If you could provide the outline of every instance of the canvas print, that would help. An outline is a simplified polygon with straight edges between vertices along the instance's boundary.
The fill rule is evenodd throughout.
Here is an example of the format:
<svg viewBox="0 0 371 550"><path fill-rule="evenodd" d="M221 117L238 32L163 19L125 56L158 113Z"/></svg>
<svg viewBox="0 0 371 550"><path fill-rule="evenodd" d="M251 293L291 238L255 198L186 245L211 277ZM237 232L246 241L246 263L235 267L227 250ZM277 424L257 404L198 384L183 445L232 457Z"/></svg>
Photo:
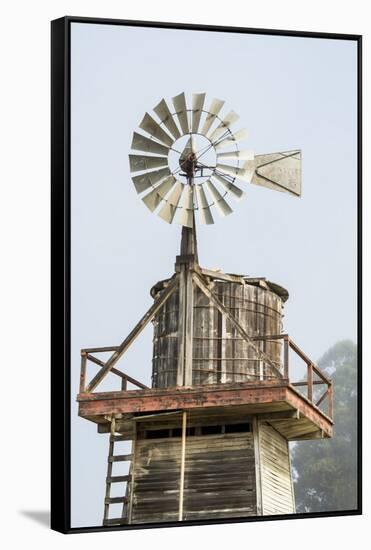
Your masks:
<svg viewBox="0 0 371 550"><path fill-rule="evenodd" d="M348 39L147 26L71 21L71 143L71 526L101 528L196 523L278 517L297 517L312 513L350 513L358 509L357 361L357 41Z"/></svg>

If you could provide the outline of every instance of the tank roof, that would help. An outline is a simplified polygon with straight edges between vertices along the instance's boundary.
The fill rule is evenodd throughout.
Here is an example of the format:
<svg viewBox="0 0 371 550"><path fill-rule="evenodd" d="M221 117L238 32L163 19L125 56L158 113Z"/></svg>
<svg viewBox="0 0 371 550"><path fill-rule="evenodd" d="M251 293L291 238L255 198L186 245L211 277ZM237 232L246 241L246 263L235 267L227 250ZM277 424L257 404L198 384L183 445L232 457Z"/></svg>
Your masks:
<svg viewBox="0 0 371 550"><path fill-rule="evenodd" d="M227 273L217 270L212 270L201 268L202 275L218 281L232 282L242 284L246 284L259 287L273 292L281 298L284 303L288 300L289 296L288 290L278 284L268 280L264 277L251 277L239 274ZM169 278L157 282L151 289L151 296L154 297L156 293L163 289L165 284L171 279Z"/></svg>

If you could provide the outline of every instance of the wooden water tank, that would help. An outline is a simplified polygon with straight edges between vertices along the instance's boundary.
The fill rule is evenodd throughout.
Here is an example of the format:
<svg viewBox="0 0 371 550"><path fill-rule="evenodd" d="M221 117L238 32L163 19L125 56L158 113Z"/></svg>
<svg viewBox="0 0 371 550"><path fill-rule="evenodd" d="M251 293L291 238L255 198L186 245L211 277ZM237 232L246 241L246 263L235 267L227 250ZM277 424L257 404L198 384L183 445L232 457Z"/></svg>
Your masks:
<svg viewBox="0 0 371 550"><path fill-rule="evenodd" d="M204 294L196 287L194 291L193 352L192 385L250 381L277 376L268 366L262 364L253 348L242 339L228 320L218 311ZM277 367L282 371L281 350L281 340L258 339L271 335L276 335L282 332L283 305L289 295L285 289L264 279L241 277L241 283L215 278L213 292L238 321L250 336L257 339L255 343L263 350ZM152 385L156 388L163 388L177 385L178 347L179 292L175 292L155 317L154 323ZM155 298L164 287L165 281L160 281L151 289L151 295Z"/></svg>

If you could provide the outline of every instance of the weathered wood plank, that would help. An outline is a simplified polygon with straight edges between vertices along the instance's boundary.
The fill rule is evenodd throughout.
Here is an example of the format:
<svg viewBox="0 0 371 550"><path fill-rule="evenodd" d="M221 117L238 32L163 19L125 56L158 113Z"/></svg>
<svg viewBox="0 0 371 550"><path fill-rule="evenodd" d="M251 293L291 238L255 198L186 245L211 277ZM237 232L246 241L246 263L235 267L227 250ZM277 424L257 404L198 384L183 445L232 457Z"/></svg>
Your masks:
<svg viewBox="0 0 371 550"><path fill-rule="evenodd" d="M259 421L259 441L261 472L262 502L262 509L263 515L269 515L289 513L294 513L295 509L291 478L291 474L289 458L288 443L276 430L264 422Z"/></svg>
<svg viewBox="0 0 371 550"><path fill-rule="evenodd" d="M123 392L123 395L117 398L109 396L105 396L99 399L98 394L94 394L94 399L79 399L79 415L84 416L117 414L131 412L143 412L193 408L237 405L249 403L255 404L264 403L272 403L278 401L284 401L286 393L284 385L280 387L264 388L265 387L238 389L232 392L227 389L210 392L197 391L195 392L190 389L186 393L175 392L166 396L143 396L129 392Z"/></svg>
<svg viewBox="0 0 371 550"><path fill-rule="evenodd" d="M230 414L233 410L247 414L264 413L268 411L299 411L301 420L307 419L308 427L312 426L325 432L326 436L332 436L332 420L322 411L311 403L291 386L283 384L277 381L265 381L261 384L251 383L242 383L196 386L189 388L172 388L141 390L132 390L125 392L106 392L90 394L78 394L80 416L91 418L104 417L108 415L144 412L176 411L180 409L186 409L192 411L201 410L204 415L205 411L215 409L217 416L224 407L224 413ZM287 426L295 424L298 420L293 419ZM116 423L120 427L120 419Z"/></svg>
<svg viewBox="0 0 371 550"><path fill-rule="evenodd" d="M207 513L207 518L222 517L231 517L243 509L246 515L255 515L256 511L255 500L255 489L254 456L252 437L250 431L242 434L222 434L218 436L199 436L187 438L184 515L185 520L195 517L197 511L200 518Z"/></svg>
<svg viewBox="0 0 371 550"><path fill-rule="evenodd" d="M105 504L111 504L126 503L128 499L124 496L120 496L122 497L111 497L105 498Z"/></svg>
<svg viewBox="0 0 371 550"><path fill-rule="evenodd" d="M123 475L121 476L110 476L106 478L106 482L109 483L115 483L126 482L130 480L132 476L128 475Z"/></svg>
<svg viewBox="0 0 371 550"><path fill-rule="evenodd" d="M85 392L86 380L86 371L87 361L87 357L85 353L81 353L81 362L80 381L79 392L81 393Z"/></svg>
<svg viewBox="0 0 371 550"><path fill-rule="evenodd" d="M254 450L254 455L256 486L256 515L263 515L262 492L262 477L261 470L260 449L259 426L259 422L256 417L253 420L253 428Z"/></svg>
<svg viewBox="0 0 371 550"><path fill-rule="evenodd" d="M186 451L186 438L187 416L187 412L183 410L182 417L182 425L181 446L180 469L179 494L179 515L178 517L179 521L183 521L184 487L185 461Z"/></svg>
<svg viewBox="0 0 371 550"><path fill-rule="evenodd" d="M103 524L105 526L113 526L118 525L116 526L128 524L127 523L127 519L125 518L119 517L121 518L114 518L104 519Z"/></svg>
<svg viewBox="0 0 371 550"><path fill-rule="evenodd" d="M184 451L184 466L183 507L181 519L201 518L228 517L256 514L255 493L254 453L251 432L240 434L225 434L205 436L187 436ZM179 520L180 488L182 476L182 438L171 438L160 440L138 440L134 461L135 481L132 523L138 523Z"/></svg>
<svg viewBox="0 0 371 550"><path fill-rule="evenodd" d="M108 460L110 461L108 462L115 462L130 461L132 458L132 454L124 454L120 455L110 456Z"/></svg>
<svg viewBox="0 0 371 550"><path fill-rule="evenodd" d="M333 422L331 417L327 415L312 403L299 392L289 385L287 389L286 400L289 403L300 411L300 415L306 417L322 429L331 436L332 434L332 428Z"/></svg>
<svg viewBox="0 0 371 550"><path fill-rule="evenodd" d="M283 419L288 419L290 420L295 419L299 419L300 415L299 411L295 410L291 411L287 411L275 411L264 413L258 414L259 420L263 420L268 422Z"/></svg>
<svg viewBox="0 0 371 550"><path fill-rule="evenodd" d="M149 390L131 390L127 392L108 392L79 395L79 415L98 423L99 433L109 433L109 417L113 414L122 414L127 415L122 419L116 419L116 431L121 432L124 439L132 439L133 433L132 421L127 416L131 417L133 412L148 412L152 416L145 421L137 417L142 429L177 427L178 409L187 409L189 413L189 426L211 425L239 421L251 422L251 414L266 414L272 416L272 412L281 412L289 416L297 410L301 418L271 419L276 429L288 439L292 440L312 431L322 430L325 437L331 437L333 422L325 413L316 407L290 385L277 386L277 382L265 382L260 385L248 383L221 384L217 385L187 388L172 388ZM154 411L174 412L174 415L166 415L167 419L154 415Z"/></svg>
<svg viewBox="0 0 371 550"><path fill-rule="evenodd" d="M180 439L159 441L149 440L136 440L135 457L133 464L133 497L131 513L131 523L141 523L155 521L178 520L179 508L179 491L181 446Z"/></svg>
<svg viewBox="0 0 371 550"><path fill-rule="evenodd" d="M85 348L81 349L81 353L100 353L104 352L117 351L117 350L119 346L104 346L106 347L101 347Z"/></svg>
<svg viewBox="0 0 371 550"><path fill-rule="evenodd" d="M307 396L309 401L312 402L313 400L313 366L311 363L307 365Z"/></svg>
<svg viewBox="0 0 371 550"><path fill-rule="evenodd" d="M190 386L193 382L193 336L194 314L194 292L192 276L191 272L187 271L186 276L186 286L185 290L186 294L185 313L185 323L184 346L184 386Z"/></svg>
<svg viewBox="0 0 371 550"><path fill-rule="evenodd" d="M271 360L271 358L259 349L244 329L240 324L230 312L220 301L215 295L207 286L199 276L195 272L193 275L193 279L202 291L214 304L217 308L234 326L238 332L242 337L255 352L258 358L265 362L279 378L283 378L281 373L274 364Z"/></svg>
<svg viewBox="0 0 371 550"><path fill-rule="evenodd" d="M150 388L145 391L139 390L130 390L126 392L118 391L99 392L78 394L77 401L91 401L118 397L123 399L127 399L136 396L145 397L152 396L165 398L174 394L192 394L201 392L204 393L214 393L220 390L232 391L236 390L249 388L262 389L273 387L290 387L288 381L281 379L270 379L272 380L233 382L224 384L200 385L193 385L190 387L186 387Z"/></svg>
<svg viewBox="0 0 371 550"><path fill-rule="evenodd" d="M179 276L179 299L178 322L178 331L177 335L178 343L177 372L177 386L181 386L185 385L185 372L186 362L185 358L186 354L186 328L187 324L186 319L187 289L187 276L185 266L181 266Z"/></svg>
<svg viewBox="0 0 371 550"><path fill-rule="evenodd" d="M213 278L225 281L241 284L245 284L244 278L242 276L227 274L221 272L203 268L201 268L201 272L204 276Z"/></svg>

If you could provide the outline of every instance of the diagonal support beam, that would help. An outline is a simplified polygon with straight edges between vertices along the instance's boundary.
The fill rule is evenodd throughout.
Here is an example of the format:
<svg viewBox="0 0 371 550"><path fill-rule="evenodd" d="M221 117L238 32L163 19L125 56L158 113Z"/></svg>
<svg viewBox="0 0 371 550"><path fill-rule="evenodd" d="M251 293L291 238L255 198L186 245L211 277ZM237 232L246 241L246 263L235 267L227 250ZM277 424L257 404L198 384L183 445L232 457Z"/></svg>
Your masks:
<svg viewBox="0 0 371 550"><path fill-rule="evenodd" d="M296 409L297 410L289 411L274 411L266 413L258 413L257 415L257 419L269 422L270 421L289 420L294 419L299 420L300 418L300 414L298 410Z"/></svg>
<svg viewBox="0 0 371 550"><path fill-rule="evenodd" d="M193 275L193 279L196 284L200 289L209 299L215 306L233 325L237 331L248 344L256 353L258 358L268 364L275 373L281 378L283 378L282 374L278 368L274 364L271 360L254 342L240 324L235 318L226 308L222 303L213 293L206 285L198 274L194 272Z"/></svg>
<svg viewBox="0 0 371 550"><path fill-rule="evenodd" d="M324 392L315 404L318 408L322 403L328 396L328 388L326 388L326 390Z"/></svg>
<svg viewBox="0 0 371 550"><path fill-rule="evenodd" d="M115 368L111 368L111 372L116 375L120 377L123 381L129 382L138 387L144 389L150 389L145 385L135 379ZM89 360L94 363L101 367L105 367L105 362L99 359L92 355L88 354L86 354L86 359ZM81 392L79 393L83 393L85 392Z"/></svg>
<svg viewBox="0 0 371 550"><path fill-rule="evenodd" d="M107 361L104 366L94 377L88 385L85 392L92 392L96 387L111 370L125 352L153 318L173 293L178 285L178 275L175 275L171 282L153 304L122 343Z"/></svg>

